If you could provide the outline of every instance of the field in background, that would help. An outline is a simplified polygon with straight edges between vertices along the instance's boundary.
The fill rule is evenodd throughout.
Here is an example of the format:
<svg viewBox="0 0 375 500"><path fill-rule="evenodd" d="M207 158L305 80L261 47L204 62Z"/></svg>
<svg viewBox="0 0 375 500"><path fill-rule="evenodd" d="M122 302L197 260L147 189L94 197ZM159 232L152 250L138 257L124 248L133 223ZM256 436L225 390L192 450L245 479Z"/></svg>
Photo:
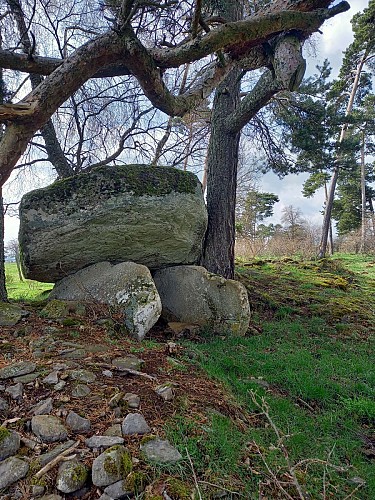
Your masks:
<svg viewBox="0 0 375 500"><path fill-rule="evenodd" d="M26 301L38 300L45 290L52 290L53 284L49 283L42 283L35 281L25 279L21 282L17 269L16 263L5 263L6 283L9 300Z"/></svg>

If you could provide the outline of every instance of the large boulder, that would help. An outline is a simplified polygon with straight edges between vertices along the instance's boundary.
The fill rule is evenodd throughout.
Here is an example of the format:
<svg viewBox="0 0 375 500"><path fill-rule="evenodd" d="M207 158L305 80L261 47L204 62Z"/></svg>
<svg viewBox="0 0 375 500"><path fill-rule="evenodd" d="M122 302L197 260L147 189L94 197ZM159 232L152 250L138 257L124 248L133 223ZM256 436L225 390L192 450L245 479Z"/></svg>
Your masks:
<svg viewBox="0 0 375 500"><path fill-rule="evenodd" d="M96 302L118 307L123 313L124 320L127 331L139 340L143 338L156 322L160 316L162 308L160 298L148 268L142 265L131 262L125 262L113 265L109 262L101 262L85 268L71 276L66 277L56 284L49 297L55 299L73 301Z"/></svg>
<svg viewBox="0 0 375 500"><path fill-rule="evenodd" d="M102 261L118 262L131 261L141 263L154 270L163 266L196 263L200 257L202 241L207 225L207 215L200 182L194 174L169 167L151 167L144 165L121 166L101 167L55 183L48 187L30 192L23 197L20 207L20 227L19 238L23 270L25 277L46 282L54 282L87 266Z"/></svg>
<svg viewBox="0 0 375 500"><path fill-rule="evenodd" d="M167 321L195 324L213 329L216 333L231 333L235 335L244 335L249 327L250 311L248 297L245 287L240 283L234 280L228 280L220 276L210 273L204 268L200 266L179 266L158 270L154 275L154 280L161 299L163 308L162 315Z"/></svg>

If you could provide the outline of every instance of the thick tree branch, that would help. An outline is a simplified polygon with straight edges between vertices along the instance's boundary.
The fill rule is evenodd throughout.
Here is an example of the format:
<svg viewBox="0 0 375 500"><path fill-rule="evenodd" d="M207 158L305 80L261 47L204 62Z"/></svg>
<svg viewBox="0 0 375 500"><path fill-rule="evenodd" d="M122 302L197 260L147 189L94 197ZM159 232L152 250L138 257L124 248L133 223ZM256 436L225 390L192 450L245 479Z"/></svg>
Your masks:
<svg viewBox="0 0 375 500"><path fill-rule="evenodd" d="M273 66L273 70L266 70L252 90L241 102L232 114L227 119L227 126L230 131L237 132L241 130L255 115L262 107L266 105L275 94L282 90L295 90L301 82L305 71L306 65L301 52L301 43L299 39L293 36L287 36L281 38L277 43L275 48Z"/></svg>
<svg viewBox="0 0 375 500"><path fill-rule="evenodd" d="M67 177L74 174L73 169L68 162L57 138L56 132L51 117L41 130L49 160L54 167L59 177ZM34 55L33 53L35 49L34 40L30 40L23 10L19 0L7 0L8 5L12 14L15 18L20 36L20 40L25 54L27 54L29 59L32 59ZM31 86L34 91L43 81L42 76L37 74L31 74L30 77Z"/></svg>
<svg viewBox="0 0 375 500"><path fill-rule="evenodd" d="M239 21L231 22L216 28L203 36L187 42L182 46L174 48L154 49L153 54L155 61L160 68L166 68L177 67L186 63L195 61L221 50L235 57L239 52L239 47L246 45L246 51L263 43L279 33L295 29L306 31L310 34L318 30L324 21L350 8L349 4L345 1L330 9L318 9L312 12L303 12L287 10L254 17Z"/></svg>

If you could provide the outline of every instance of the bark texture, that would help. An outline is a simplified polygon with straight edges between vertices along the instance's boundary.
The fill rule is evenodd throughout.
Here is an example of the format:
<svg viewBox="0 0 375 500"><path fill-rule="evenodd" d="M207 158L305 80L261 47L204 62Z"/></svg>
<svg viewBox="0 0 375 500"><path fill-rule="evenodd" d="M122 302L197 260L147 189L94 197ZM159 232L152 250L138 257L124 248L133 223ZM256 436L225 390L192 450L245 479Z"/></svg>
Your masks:
<svg viewBox="0 0 375 500"><path fill-rule="evenodd" d="M0 301L4 302L8 299L7 295L6 284L5 268L4 241L4 211L3 204L2 189L0 186Z"/></svg>
<svg viewBox="0 0 375 500"><path fill-rule="evenodd" d="M251 92L241 102L240 97L240 74L238 69L232 71L218 88L214 100L211 125L211 133L207 159L207 192L208 226L202 263L210 271L230 279L234 277L235 212L236 198L238 154L240 134L243 127L278 91L286 89L290 90L296 88L301 82L305 68L305 62L301 53L301 42L295 36L286 36L280 38L275 45L273 70L266 70Z"/></svg>

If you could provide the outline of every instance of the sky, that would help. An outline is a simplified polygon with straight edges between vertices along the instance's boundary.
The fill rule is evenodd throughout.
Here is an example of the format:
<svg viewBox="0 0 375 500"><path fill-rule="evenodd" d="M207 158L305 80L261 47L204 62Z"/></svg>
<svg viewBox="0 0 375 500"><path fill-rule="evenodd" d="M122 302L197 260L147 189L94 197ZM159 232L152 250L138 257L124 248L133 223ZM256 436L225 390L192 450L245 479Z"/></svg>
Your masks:
<svg viewBox="0 0 375 500"><path fill-rule="evenodd" d="M351 8L348 12L341 14L326 22L322 30L323 34L314 34L314 50L307 47L305 53L307 61L307 74L313 73L317 64L321 64L327 57L333 69L332 76L336 77L340 68L342 59L342 51L352 42L352 36L350 20L356 12L361 11L368 6L368 0L349 0ZM303 181L307 179L305 175L289 175L281 180L274 174L268 172L260 181L260 190L267 192L273 192L279 196L280 202L275 205L275 214L268 222L279 223L283 207L291 205L301 210L304 217L313 223L320 224L322 220L321 212L324 199L323 192L319 192L311 199L304 198L301 193ZM28 184L24 179L21 186L16 181L16 174L13 174L10 180L4 188L5 201L18 199L22 194L23 186ZM17 217L5 215L5 243L17 238L19 225ZM33 189L49 184L52 180L51 171L47 168L31 175L33 182L29 189Z"/></svg>
<svg viewBox="0 0 375 500"><path fill-rule="evenodd" d="M329 60L333 70L332 75L333 78L337 77L342 61L342 56L343 52L353 40L350 21L355 13L361 11L368 6L368 0L348 0L351 6L350 10L333 18L325 23L322 30L323 35L315 34L313 39L314 51L307 47L305 53L305 57L307 61L307 75L313 74L317 65L322 63L325 59ZM291 205L300 209L304 218L310 222L317 225L321 224L323 219L322 210L324 199L324 194L323 189L317 192L313 198L306 198L302 196L302 186L307 177L307 174L293 175L288 175L283 179L279 179L274 173L268 173L261 178L260 183L260 190L266 192L272 192L278 195L280 202L275 205L274 216L266 221L270 223L279 223L284 207Z"/></svg>

